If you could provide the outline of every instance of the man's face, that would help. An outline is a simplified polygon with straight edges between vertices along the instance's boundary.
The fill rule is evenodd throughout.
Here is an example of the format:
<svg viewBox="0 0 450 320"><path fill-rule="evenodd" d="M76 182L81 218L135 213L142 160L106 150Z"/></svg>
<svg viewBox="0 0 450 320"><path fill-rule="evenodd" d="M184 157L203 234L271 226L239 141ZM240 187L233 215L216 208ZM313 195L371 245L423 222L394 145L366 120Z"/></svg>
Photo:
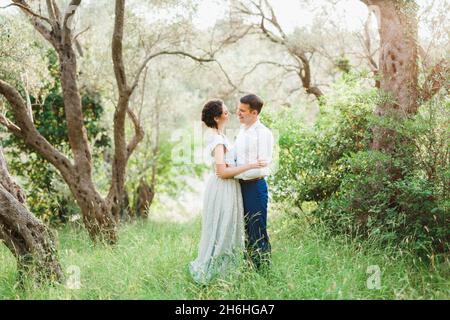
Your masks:
<svg viewBox="0 0 450 320"><path fill-rule="evenodd" d="M249 124L255 122L258 114L256 110L252 110L248 104L246 104L240 103L238 107L237 113L240 123L245 124Z"/></svg>

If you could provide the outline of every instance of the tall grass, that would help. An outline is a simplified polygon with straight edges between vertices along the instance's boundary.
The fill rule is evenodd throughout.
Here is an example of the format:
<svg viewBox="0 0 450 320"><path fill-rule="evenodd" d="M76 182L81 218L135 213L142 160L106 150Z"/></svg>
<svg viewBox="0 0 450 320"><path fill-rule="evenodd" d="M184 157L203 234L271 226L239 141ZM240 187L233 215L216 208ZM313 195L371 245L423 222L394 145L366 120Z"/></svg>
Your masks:
<svg viewBox="0 0 450 320"><path fill-rule="evenodd" d="M269 230L273 250L271 271L261 274L244 266L226 279L217 279L205 287L197 286L190 278L187 271L187 264L196 257L201 225L200 218L184 224L157 221L137 222L123 225L120 232L120 241L115 248L93 245L82 227L67 226L57 230L60 260L65 270L80 269L81 289L69 289L65 284L50 286L42 285L38 287L30 282L25 290L15 288L16 271L14 259L4 246L0 246L0 299L448 299L450 295L450 276L448 259L443 259L440 264L425 264L406 252L397 252L393 247L383 248L373 242L357 242L341 237L331 238L322 228L312 227L301 218L295 218L273 212L275 217L270 221ZM377 265L381 272L381 285L379 289L368 289L367 284L367 267Z"/></svg>

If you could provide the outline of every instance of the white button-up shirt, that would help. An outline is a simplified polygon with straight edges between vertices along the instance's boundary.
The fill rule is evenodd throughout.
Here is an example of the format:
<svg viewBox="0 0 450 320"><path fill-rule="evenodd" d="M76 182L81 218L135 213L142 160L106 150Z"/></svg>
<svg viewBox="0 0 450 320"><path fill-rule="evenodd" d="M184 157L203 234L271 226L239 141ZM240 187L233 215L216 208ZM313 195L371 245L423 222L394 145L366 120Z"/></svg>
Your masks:
<svg viewBox="0 0 450 320"><path fill-rule="evenodd" d="M242 125L236 139L234 149L234 153L237 167L249 163L254 163L260 160L267 161L268 166L261 168L248 170L234 177L234 178L239 179L249 180L262 177L265 177L269 175L269 165L272 160L273 148L274 140L272 132L258 120L248 128Z"/></svg>

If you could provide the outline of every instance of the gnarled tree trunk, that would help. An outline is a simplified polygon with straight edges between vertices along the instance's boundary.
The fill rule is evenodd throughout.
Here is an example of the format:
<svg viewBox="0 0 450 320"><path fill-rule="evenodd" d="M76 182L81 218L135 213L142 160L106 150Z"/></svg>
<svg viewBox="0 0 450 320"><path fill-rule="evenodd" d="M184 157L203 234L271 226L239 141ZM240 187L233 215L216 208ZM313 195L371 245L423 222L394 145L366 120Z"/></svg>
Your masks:
<svg viewBox="0 0 450 320"><path fill-rule="evenodd" d="M418 109L418 67L417 62L418 54L417 35L418 31L417 8L415 1L388 0L361 0L374 11L378 18L380 38L379 70L381 78L379 87L386 95L385 101L378 105L374 113L381 117L389 117L395 120L402 119L416 113ZM396 145L396 130L378 127L374 129L373 149L389 152L394 152Z"/></svg>
<svg viewBox="0 0 450 320"><path fill-rule="evenodd" d="M33 276L37 281L47 280L54 281L61 281L63 277L63 273L57 257L57 253L55 247L53 237L49 229L31 213L25 206L25 197L23 192L19 186L12 180L8 172L1 148L0 149L0 238L5 244L16 258L17 262L19 284L23 284L24 276L29 275Z"/></svg>
<svg viewBox="0 0 450 320"><path fill-rule="evenodd" d="M43 16L41 12L35 12L27 0L12 0L12 4L18 7L30 20L33 26L53 47L58 54L60 69L60 75L68 133L68 138L72 154L73 160L60 152L45 139L36 128L25 102L19 91L8 83L0 79L0 93L9 102L10 110L14 117L14 122L0 114L0 123L56 168L66 182L80 207L86 227L92 240L105 241L112 244L117 242L116 225L123 207L125 189L126 169L129 158L143 138L144 132L139 118L130 107L130 98L139 83L142 72L151 59L164 55L182 55L200 62L212 62L213 58L199 58L181 51L162 51L148 54L138 69L131 81L128 81L123 58L123 34L125 15L125 0L115 0L114 30L112 40L112 59L119 95L113 121L114 137L114 158L112 164L112 175L110 188L107 197L102 197L97 190L93 181L91 153L83 120L82 108L77 79L77 58L74 47L82 50L70 22L82 0L71 0L65 11L61 11L55 0L46 0L48 16ZM125 120L127 115L134 127L134 135L128 142L125 133Z"/></svg>
<svg viewBox="0 0 450 320"><path fill-rule="evenodd" d="M114 139L115 149L110 192L107 197L103 198L96 189L92 175L92 165L91 152L83 119L82 106L78 85L77 58L74 48L79 47L70 22L82 0L72 0L63 14L54 0L47 0L48 18L33 11L26 0L12 0L14 5L18 6L30 19L34 27L53 47L58 54L60 69L60 76L68 133L68 138L73 157L73 161L53 147L39 132L35 126L26 104L17 89L4 81L0 80L0 94L4 96L11 106L11 111L14 117L14 122L0 115L0 122L32 149L55 166L69 187L81 210L84 222L92 240L113 244L117 242L116 223L114 217L118 217L122 205L127 161L137 144L142 140L144 133L139 120L129 106L129 99L138 82L137 76L131 88L127 84L122 59L122 41L124 18L124 0L116 0L115 30L113 42L113 59L116 70L120 67L116 75L120 94L118 107L114 117ZM128 114L135 128L135 135L127 145L125 135L125 118Z"/></svg>

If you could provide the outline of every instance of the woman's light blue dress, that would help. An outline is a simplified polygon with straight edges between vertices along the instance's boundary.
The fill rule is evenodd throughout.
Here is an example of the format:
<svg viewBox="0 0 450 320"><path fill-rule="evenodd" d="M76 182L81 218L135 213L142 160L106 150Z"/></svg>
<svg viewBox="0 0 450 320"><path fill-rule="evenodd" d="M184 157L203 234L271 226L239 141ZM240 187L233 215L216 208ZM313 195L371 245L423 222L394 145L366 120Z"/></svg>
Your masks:
<svg viewBox="0 0 450 320"><path fill-rule="evenodd" d="M229 165L234 166L234 158L231 147L226 137L222 135L215 134L210 140L208 144L209 153L212 157L213 171L208 180L204 194L202 218L202 230L198 253L198 257L189 265L190 274L197 283L206 284L216 276L224 277L232 270L238 267L241 260L241 255L244 249L244 240L245 234L243 216L243 203L240 185L238 181L234 179L221 179L216 176L214 170L215 165L213 152L215 147L221 144L225 146L225 162Z"/></svg>

